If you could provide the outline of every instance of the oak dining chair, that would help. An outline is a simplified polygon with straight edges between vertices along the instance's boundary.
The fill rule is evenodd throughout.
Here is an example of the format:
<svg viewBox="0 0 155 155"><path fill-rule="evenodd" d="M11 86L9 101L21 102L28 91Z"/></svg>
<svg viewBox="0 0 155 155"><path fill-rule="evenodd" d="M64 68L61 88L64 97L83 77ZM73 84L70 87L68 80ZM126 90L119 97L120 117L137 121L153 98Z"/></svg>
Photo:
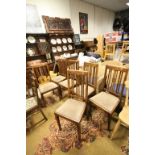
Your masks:
<svg viewBox="0 0 155 155"><path fill-rule="evenodd" d="M128 69L120 66L114 66L106 65L106 67L103 82L103 91L99 92L99 93L89 99L90 102L95 106L106 112L108 115L108 131L110 128L110 120L111 116L119 104L122 98L122 96L124 88L124 82L126 81L128 73Z"/></svg>
<svg viewBox="0 0 155 155"><path fill-rule="evenodd" d="M68 97L69 97L55 112L55 118L56 118L59 129L61 130L61 122L59 119L59 117L66 119L76 124L78 133L78 137L79 143L81 140L81 136L80 123L83 115L85 111L87 101L88 93L88 72L86 71L73 70L69 70L67 71L68 89Z"/></svg>

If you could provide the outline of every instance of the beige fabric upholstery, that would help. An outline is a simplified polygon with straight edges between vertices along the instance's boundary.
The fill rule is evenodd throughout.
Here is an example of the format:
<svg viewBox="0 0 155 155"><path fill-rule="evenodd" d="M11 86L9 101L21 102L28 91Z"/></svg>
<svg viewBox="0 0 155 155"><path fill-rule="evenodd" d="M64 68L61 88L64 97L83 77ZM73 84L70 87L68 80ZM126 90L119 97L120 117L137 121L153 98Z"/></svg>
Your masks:
<svg viewBox="0 0 155 155"><path fill-rule="evenodd" d="M92 86L88 86L88 96L94 92L95 90ZM81 91L80 86L81 88L81 84L79 87L79 91ZM84 86L84 91L86 88L85 89L86 85L84 85ZM76 88L73 89L76 91ZM83 92L85 93L85 91ZM85 94L83 95L85 96Z"/></svg>
<svg viewBox="0 0 155 155"><path fill-rule="evenodd" d="M68 99L54 112L60 116L64 117L75 122L79 123L81 119L85 109L86 105L86 103L84 102L73 99L69 98L71 99Z"/></svg>
<svg viewBox="0 0 155 155"><path fill-rule="evenodd" d="M37 106L37 98L36 97L33 97L26 99L26 111L28 111L36 106Z"/></svg>
<svg viewBox="0 0 155 155"><path fill-rule="evenodd" d="M58 87L58 85L53 82L46 82L48 83L41 84L39 85L39 89L41 93L44 93L49 91Z"/></svg>
<svg viewBox="0 0 155 155"><path fill-rule="evenodd" d="M108 93L104 92L101 92L96 95L90 98L89 100L93 103L107 112L111 114L112 114L115 109L117 106L120 100L118 100L120 99Z"/></svg>
<svg viewBox="0 0 155 155"><path fill-rule="evenodd" d="M53 81L57 83L58 83L66 79L66 77L64 76L58 75L60 76L53 77L52 80Z"/></svg>
<svg viewBox="0 0 155 155"><path fill-rule="evenodd" d="M122 110L119 115L120 120L125 123L125 124L129 126L129 107L128 106L124 106Z"/></svg>
<svg viewBox="0 0 155 155"><path fill-rule="evenodd" d="M67 88L68 88L68 80L65 80L61 82L58 84L64 87Z"/></svg>

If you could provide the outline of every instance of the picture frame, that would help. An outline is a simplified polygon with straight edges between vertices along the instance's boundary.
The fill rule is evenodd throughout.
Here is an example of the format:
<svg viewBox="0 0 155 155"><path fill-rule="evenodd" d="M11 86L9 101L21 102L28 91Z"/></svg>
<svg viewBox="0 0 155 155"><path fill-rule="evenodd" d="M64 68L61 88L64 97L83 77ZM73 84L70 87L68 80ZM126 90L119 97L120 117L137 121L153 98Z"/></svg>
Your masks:
<svg viewBox="0 0 155 155"><path fill-rule="evenodd" d="M88 14L80 12L79 13L79 18L80 30L80 34L88 34Z"/></svg>

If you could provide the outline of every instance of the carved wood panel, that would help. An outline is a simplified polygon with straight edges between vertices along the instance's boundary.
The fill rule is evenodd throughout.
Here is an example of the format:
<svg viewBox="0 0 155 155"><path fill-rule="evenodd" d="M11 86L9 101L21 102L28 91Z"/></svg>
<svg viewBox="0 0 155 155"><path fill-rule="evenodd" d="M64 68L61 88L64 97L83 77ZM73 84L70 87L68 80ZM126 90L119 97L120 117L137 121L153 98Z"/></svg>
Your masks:
<svg viewBox="0 0 155 155"><path fill-rule="evenodd" d="M45 26L45 28L48 34L49 33L73 33L73 30L71 26L71 22L69 18L59 18L57 17L53 18L55 17L42 16L43 21Z"/></svg>

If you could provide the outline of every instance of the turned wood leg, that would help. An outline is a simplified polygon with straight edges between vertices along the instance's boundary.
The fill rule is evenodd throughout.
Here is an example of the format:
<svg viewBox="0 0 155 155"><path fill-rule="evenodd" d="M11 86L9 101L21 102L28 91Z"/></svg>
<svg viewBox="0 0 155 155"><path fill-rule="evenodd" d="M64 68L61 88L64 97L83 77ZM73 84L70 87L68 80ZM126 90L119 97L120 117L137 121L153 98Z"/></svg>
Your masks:
<svg viewBox="0 0 155 155"><path fill-rule="evenodd" d="M55 118L57 122L59 129L60 130L61 130L61 126L60 122L59 117L56 113L55 115Z"/></svg>
<svg viewBox="0 0 155 155"><path fill-rule="evenodd" d="M77 126L78 138L79 142L81 142L81 133L80 124L77 124Z"/></svg>
<svg viewBox="0 0 155 155"><path fill-rule="evenodd" d="M114 135L118 129L120 125L121 121L119 120L118 120L112 132L111 136L111 140L112 140Z"/></svg>

